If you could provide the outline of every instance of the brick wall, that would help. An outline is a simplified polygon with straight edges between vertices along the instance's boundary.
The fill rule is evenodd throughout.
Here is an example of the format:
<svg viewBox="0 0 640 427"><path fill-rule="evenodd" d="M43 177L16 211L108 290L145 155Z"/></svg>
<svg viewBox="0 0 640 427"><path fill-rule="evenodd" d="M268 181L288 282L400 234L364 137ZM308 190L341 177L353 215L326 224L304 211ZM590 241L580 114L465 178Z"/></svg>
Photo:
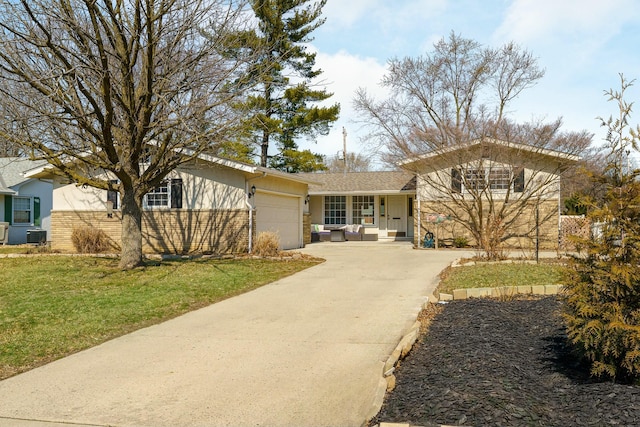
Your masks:
<svg viewBox="0 0 640 427"><path fill-rule="evenodd" d="M311 243L311 214L309 213L304 213L303 216L303 241L304 245L307 245Z"/></svg>
<svg viewBox="0 0 640 427"><path fill-rule="evenodd" d="M505 233L512 235L504 244L505 247L529 250L535 250L536 231L535 222L535 205L532 204L531 208L523 211L515 220L514 225ZM556 250L558 246L558 206L556 201L542 201L539 206L539 241L540 249L549 250ZM468 231L461 225L452 220L448 220L437 225L438 239L445 239L450 242L456 237L466 237L470 245L475 246L476 242ZM421 216L422 224L421 235L413 241L421 246L426 231L429 230L435 234L436 225L425 221L426 216L431 213L443 213L442 203L428 202L422 201L421 206ZM417 224L414 234L418 237ZM459 216L466 215L460 211Z"/></svg>
<svg viewBox="0 0 640 427"><path fill-rule="evenodd" d="M170 253L175 254L198 253L206 253L223 254L248 252L248 212L244 210L167 210L165 211L144 211L143 216L143 252L148 253ZM108 218L104 211L97 212L89 211L51 211L52 232L51 237L52 249L67 252L75 252L71 239L71 234L74 227L89 226L103 230L111 240L115 250L119 250L121 243L121 221L120 212L114 212L113 218Z"/></svg>

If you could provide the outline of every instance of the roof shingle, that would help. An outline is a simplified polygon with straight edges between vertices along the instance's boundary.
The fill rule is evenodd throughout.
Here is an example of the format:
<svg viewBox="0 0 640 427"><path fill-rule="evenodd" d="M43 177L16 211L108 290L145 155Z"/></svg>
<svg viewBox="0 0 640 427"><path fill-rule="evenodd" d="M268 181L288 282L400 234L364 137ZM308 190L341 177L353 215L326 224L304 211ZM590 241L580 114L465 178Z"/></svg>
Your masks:
<svg viewBox="0 0 640 427"><path fill-rule="evenodd" d="M372 193L381 194L406 193L414 193L416 188L415 176L412 173L404 171L378 171L376 172L332 173L322 173L300 174L319 184L309 184L309 193L313 195L318 194Z"/></svg>
<svg viewBox="0 0 640 427"><path fill-rule="evenodd" d="M10 188L29 180L23 174L24 172L47 163L43 160L39 161L33 161L25 158L15 157L7 157L5 158L0 158L0 194L13 194L16 192Z"/></svg>

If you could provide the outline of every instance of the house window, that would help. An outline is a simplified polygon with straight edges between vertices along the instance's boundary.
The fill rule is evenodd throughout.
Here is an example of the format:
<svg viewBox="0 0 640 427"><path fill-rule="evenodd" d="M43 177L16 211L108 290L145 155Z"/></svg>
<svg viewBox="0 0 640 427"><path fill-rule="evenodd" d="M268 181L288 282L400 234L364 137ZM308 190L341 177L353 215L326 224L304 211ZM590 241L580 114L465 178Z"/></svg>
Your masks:
<svg viewBox="0 0 640 427"><path fill-rule="evenodd" d="M178 179L165 180L157 187L145 195L144 202L144 206L147 208L167 208L182 209L182 179Z"/></svg>
<svg viewBox="0 0 640 427"><path fill-rule="evenodd" d="M328 225L342 225L346 224L346 196L325 196L324 201L324 223Z"/></svg>
<svg viewBox="0 0 640 427"><path fill-rule="evenodd" d="M490 170L489 175L489 188L492 190L508 190L511 185L511 170L504 168L500 169L494 169Z"/></svg>
<svg viewBox="0 0 640 427"><path fill-rule="evenodd" d="M460 171L456 169L452 169L452 191L460 193L464 187L467 192L488 189L496 191L508 191L513 184L514 191L519 192L523 192L523 170L519 171L515 176L515 181L511 168L497 168L493 169L490 168L486 169L466 169L464 172L464 180L462 180Z"/></svg>
<svg viewBox="0 0 640 427"><path fill-rule="evenodd" d="M152 190L146 194L144 199L145 203L145 207L149 208L164 207L170 207L169 203L170 191L170 187L168 181L163 181L160 185Z"/></svg>
<svg viewBox="0 0 640 427"><path fill-rule="evenodd" d="M375 200L374 196L352 196L352 210L353 224L374 224L374 212Z"/></svg>
<svg viewBox="0 0 640 427"><path fill-rule="evenodd" d="M481 190L486 188L485 169L467 169L465 172L465 188L469 190Z"/></svg>
<svg viewBox="0 0 640 427"><path fill-rule="evenodd" d="M13 197L13 224L32 224L32 216L31 197Z"/></svg>
<svg viewBox="0 0 640 427"><path fill-rule="evenodd" d="M119 205L118 202L119 198L119 194L117 191L113 190L107 190L107 202L111 202L111 205L112 209L118 209ZM110 180L110 183L114 184L118 184L118 180Z"/></svg>

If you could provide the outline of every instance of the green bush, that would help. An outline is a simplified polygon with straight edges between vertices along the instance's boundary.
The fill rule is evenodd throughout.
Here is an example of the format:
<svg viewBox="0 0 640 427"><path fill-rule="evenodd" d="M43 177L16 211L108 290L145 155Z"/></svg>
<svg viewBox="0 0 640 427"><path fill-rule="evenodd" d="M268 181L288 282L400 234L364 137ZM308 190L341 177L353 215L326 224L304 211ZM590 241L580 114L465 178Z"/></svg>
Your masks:
<svg viewBox="0 0 640 427"><path fill-rule="evenodd" d="M592 222L600 225L591 239L575 239L575 246L580 249L580 255L574 258L566 274L565 317L569 336L579 351L591 364L592 375L633 382L640 380L640 169L631 170L629 159L632 149L638 151L640 147L640 125L633 128L629 125L633 103L625 101L625 90L633 85L633 81L627 81L621 73L621 90L610 90L605 92L609 100L617 102L619 117L599 118L601 125L608 129L605 147L606 152L602 171L591 173L593 179L592 187L587 194L591 194L592 200L585 198L575 200L575 205L585 207Z"/></svg>
<svg viewBox="0 0 640 427"><path fill-rule="evenodd" d="M456 248L464 248L468 246L469 244L469 242L467 238L463 236L457 236L456 238L455 236L453 243Z"/></svg>
<svg viewBox="0 0 640 427"><path fill-rule="evenodd" d="M590 362L592 375L622 381L634 382L640 379L640 185L630 177L623 182L611 187L603 206L590 213L591 219L600 219L603 224L600 232L591 239L575 239L582 252L572 259L564 279L565 293L565 309L563 316L566 322L568 335L578 352Z"/></svg>

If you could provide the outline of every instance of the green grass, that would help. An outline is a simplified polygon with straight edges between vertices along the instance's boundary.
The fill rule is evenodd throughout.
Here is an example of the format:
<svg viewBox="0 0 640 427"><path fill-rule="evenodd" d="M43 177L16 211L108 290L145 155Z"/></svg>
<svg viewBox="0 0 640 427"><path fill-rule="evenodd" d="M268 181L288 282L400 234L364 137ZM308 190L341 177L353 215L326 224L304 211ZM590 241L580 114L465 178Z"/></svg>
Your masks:
<svg viewBox="0 0 640 427"><path fill-rule="evenodd" d="M272 261L258 259L167 261L152 263L131 271L121 271L117 265L117 260L101 258L56 256L46 257L0 258L0 380L124 334L253 289L316 264L314 260Z"/></svg>
<svg viewBox="0 0 640 427"><path fill-rule="evenodd" d="M24 246L20 245L22 246L0 246L0 254L26 254L35 252L37 249L36 250L34 246Z"/></svg>
<svg viewBox="0 0 640 427"><path fill-rule="evenodd" d="M445 293L449 293L455 289L528 285L550 285L559 283L562 276L563 266L558 264L537 264L515 263L500 263L498 264L482 264L452 268L447 269L443 274L438 290Z"/></svg>

